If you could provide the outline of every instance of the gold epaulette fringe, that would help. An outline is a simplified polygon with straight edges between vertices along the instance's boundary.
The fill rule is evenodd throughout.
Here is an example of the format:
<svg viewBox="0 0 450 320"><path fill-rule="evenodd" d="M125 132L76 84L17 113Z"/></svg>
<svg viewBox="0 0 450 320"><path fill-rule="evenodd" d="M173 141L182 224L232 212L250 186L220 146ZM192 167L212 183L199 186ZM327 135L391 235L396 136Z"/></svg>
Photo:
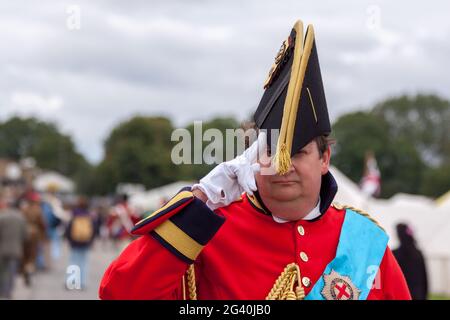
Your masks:
<svg viewBox="0 0 450 320"><path fill-rule="evenodd" d="M346 209L352 210L353 211L365 217L375 224L385 232L386 232L384 228L373 218L367 212L349 205L342 205L338 203L333 203L332 206L339 210Z"/></svg>

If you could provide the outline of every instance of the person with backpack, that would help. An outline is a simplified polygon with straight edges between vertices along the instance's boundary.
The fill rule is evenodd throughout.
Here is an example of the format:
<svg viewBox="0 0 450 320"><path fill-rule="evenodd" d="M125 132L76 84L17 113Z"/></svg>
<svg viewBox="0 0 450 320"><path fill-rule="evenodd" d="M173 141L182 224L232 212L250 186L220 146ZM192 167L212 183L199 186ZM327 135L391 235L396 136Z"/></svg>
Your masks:
<svg viewBox="0 0 450 320"><path fill-rule="evenodd" d="M78 266L80 274L80 289L86 289L86 284L88 269L88 254L94 239L95 233L94 222L89 210L88 201L86 197L80 197L77 204L72 212L72 217L67 227L66 236L69 242L71 249L69 263L72 266Z"/></svg>

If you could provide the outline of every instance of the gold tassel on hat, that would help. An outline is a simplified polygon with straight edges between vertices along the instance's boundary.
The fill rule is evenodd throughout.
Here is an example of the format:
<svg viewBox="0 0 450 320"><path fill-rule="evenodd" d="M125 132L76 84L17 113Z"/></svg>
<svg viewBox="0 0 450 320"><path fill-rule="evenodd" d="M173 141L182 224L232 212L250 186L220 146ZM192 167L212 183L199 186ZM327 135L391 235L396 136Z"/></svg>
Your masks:
<svg viewBox="0 0 450 320"><path fill-rule="evenodd" d="M287 173L291 165L291 161L290 154L285 143L282 143L280 147L277 147L277 151L274 157L274 160L275 166L277 173L281 174L282 175Z"/></svg>
<svg viewBox="0 0 450 320"><path fill-rule="evenodd" d="M273 160L277 173L283 175L287 173L291 165L291 159L292 145L295 129L296 121L299 105L301 91L309 58L313 47L314 37L314 31L312 25L308 26L306 38L303 43L303 24L300 20L295 23L294 28L296 32L294 55L288 89L283 111L282 121L280 131L280 135L278 139L276 153Z"/></svg>

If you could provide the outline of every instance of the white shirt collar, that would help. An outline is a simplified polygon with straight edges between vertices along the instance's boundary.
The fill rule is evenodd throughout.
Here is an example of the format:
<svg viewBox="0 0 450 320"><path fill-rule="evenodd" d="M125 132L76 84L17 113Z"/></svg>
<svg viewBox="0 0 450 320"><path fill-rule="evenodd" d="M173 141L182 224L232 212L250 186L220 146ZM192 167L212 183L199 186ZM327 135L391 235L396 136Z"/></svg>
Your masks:
<svg viewBox="0 0 450 320"><path fill-rule="evenodd" d="M311 210L302 220L312 220L320 216L321 215L320 208L320 196L317 204L316 207ZM289 220L283 219L272 215L274 221L278 223L284 223L289 222Z"/></svg>

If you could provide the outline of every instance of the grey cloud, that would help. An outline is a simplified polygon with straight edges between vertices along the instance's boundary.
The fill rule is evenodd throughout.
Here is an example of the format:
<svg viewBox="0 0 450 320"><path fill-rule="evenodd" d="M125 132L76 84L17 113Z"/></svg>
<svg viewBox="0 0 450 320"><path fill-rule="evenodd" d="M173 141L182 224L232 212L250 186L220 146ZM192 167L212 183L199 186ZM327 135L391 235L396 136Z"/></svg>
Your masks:
<svg viewBox="0 0 450 320"><path fill-rule="evenodd" d="M323 76L332 120L348 111L367 107L388 95L419 90L433 91L450 97L448 67L450 22L445 18L450 5L443 1L436 2L425 11L421 5L405 1L351 1L329 2L273 1L132 1L86 1L44 1L33 7L23 0L0 4L0 84L0 119L19 112L11 97L19 91L44 99L60 96L63 106L52 111L23 109L26 114L35 114L58 122L64 131L72 134L80 150L93 162L101 158L102 143L111 128L119 122L136 114L168 115L176 126L183 126L189 121L207 119L214 115L233 115L241 119L249 115L256 106L262 93L262 84L279 46L294 21L299 18L315 26ZM74 4L81 8L81 30L71 31L66 26L67 6ZM370 12L373 8L379 11L381 34L369 28Z"/></svg>

